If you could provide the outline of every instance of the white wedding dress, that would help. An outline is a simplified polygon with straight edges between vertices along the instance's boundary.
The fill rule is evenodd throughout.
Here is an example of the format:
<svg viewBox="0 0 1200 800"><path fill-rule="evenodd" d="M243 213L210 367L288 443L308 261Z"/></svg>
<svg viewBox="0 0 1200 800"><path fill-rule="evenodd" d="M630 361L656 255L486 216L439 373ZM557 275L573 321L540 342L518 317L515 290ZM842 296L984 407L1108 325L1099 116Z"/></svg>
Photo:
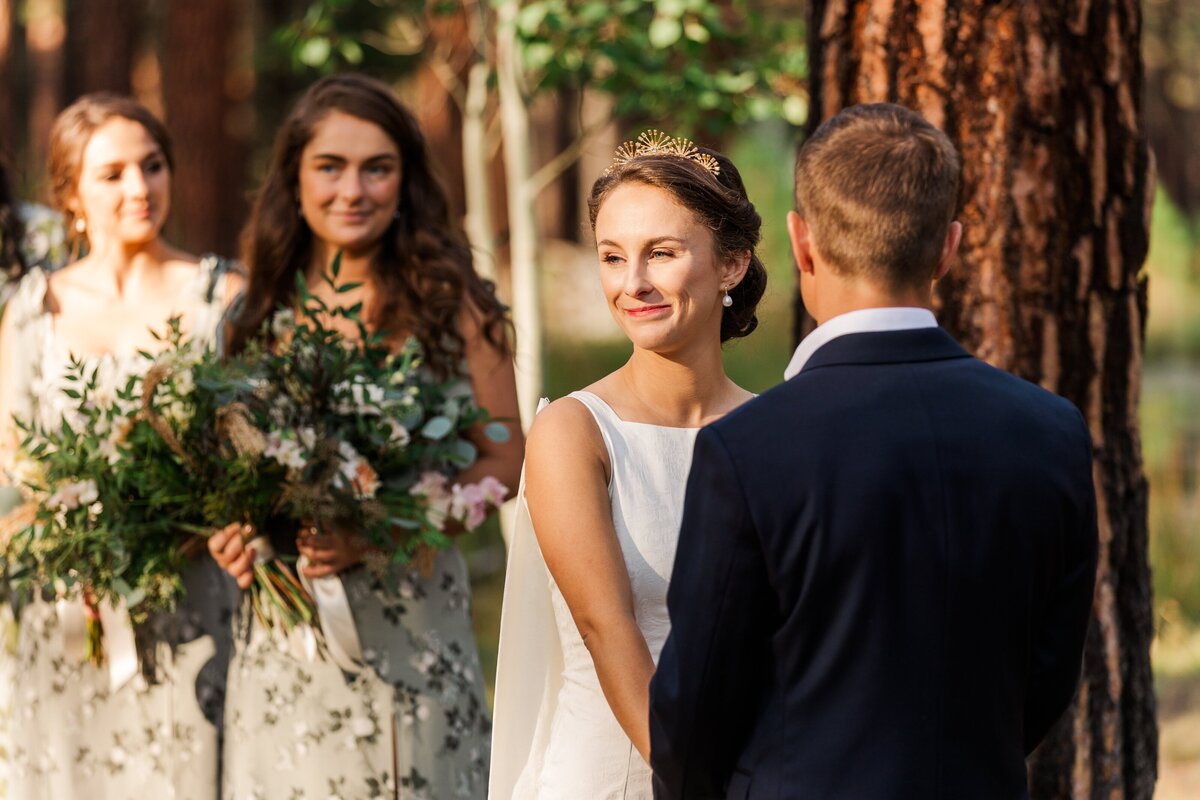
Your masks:
<svg viewBox="0 0 1200 800"><path fill-rule="evenodd" d="M511 540L502 614L496 686L490 790L490 800L652 800L651 770L620 726L603 695L591 657L582 640L564 600L545 567L525 504L522 484ZM697 428L673 428L622 420L597 395L581 391L569 395L590 410L606 444L612 472L609 490L614 525L630 579L638 624L656 663L670 629L665 597L674 559Z"/></svg>

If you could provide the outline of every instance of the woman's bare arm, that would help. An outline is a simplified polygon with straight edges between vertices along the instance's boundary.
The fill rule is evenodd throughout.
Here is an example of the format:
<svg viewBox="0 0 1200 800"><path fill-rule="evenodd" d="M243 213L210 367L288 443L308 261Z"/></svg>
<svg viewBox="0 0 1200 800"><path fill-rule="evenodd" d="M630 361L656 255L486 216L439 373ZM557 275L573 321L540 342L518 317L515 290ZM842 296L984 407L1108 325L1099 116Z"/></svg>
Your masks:
<svg viewBox="0 0 1200 800"><path fill-rule="evenodd" d="M610 467L606 449L591 413L576 400L565 398L549 406L538 417L530 433L526 462L526 496L536 535L548 567L571 612L576 625L592 657L603 693L622 727L642 756L649 759L649 684L655 668L650 650L637 624L631 584L613 524L608 485Z"/></svg>
<svg viewBox="0 0 1200 800"><path fill-rule="evenodd" d="M467 436L478 449L479 456L476 462L456 478L463 484L477 482L488 476L494 477L508 488L510 495L515 492L518 484L525 445L520 418L512 356L501 351L486 340L480 329L477 312L468 307L460 316L460 330L465 340L467 368L476 403L487 411L492 419L498 421L508 429L509 436L506 442L494 442L485 435L481 425Z"/></svg>

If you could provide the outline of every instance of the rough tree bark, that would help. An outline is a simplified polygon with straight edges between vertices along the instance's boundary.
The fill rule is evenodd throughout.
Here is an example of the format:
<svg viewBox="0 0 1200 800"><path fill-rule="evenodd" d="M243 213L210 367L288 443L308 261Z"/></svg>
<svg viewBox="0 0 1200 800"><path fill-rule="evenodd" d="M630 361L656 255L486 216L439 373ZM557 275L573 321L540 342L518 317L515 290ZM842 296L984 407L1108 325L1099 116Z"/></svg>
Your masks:
<svg viewBox="0 0 1200 800"><path fill-rule="evenodd" d="M25 160L28 165L41 165L46 163L46 145L54 119L62 107L63 72L65 27L60 3L55 0L27 0L24 11L29 81L28 92L28 134Z"/></svg>
<svg viewBox="0 0 1200 800"><path fill-rule="evenodd" d="M1200 213L1200 150L1195 145L1200 139L1200 60L1195 57L1200 44L1200 5L1192 0L1158 0L1144 4L1145 34L1143 38L1146 75L1145 113L1147 133L1154 152L1163 188L1182 210L1190 214Z"/></svg>
<svg viewBox="0 0 1200 800"><path fill-rule="evenodd" d="M67 78L68 96L73 98L88 92L107 91L128 94L131 89L131 77L136 44L141 3L136 0L87 0L83 2L69 3L67 7L67 50L71 56L67 64Z"/></svg>
<svg viewBox="0 0 1200 800"><path fill-rule="evenodd" d="M216 252L227 255L235 253L237 234L245 215L246 202L241 181L246 154L242 142L232 135L229 124L232 105L229 89L230 46L236 29L236 5L229 0L208 0L198 3L191 0L173 0L168 6L163 61L163 80L166 121L173 135L176 164L173 195L172 234L179 244L196 252Z"/></svg>
<svg viewBox="0 0 1200 800"><path fill-rule="evenodd" d="M16 103L14 95L15 83L13 78L15 37L17 32L16 23L17 5L15 0L0 0L0 118L4 123L5 132L0 137L0 156L9 159L15 157L18 144L17 131L12 122L15 118Z"/></svg>
<svg viewBox="0 0 1200 800"><path fill-rule="evenodd" d="M1139 3L1134 0L1070 0L1060 3L922 0L811 0L810 21L813 126L849 104L890 100L918 110L952 137L964 159L961 218L966 232L960 263L937 291L941 323L981 358L1072 399L1087 416L1094 442L1101 548L1097 590L1081 685L1074 705L1028 763L1034 798L1150 798L1155 784L1157 739L1149 647L1153 631L1147 547L1146 488L1137 416L1146 297L1143 269L1154 175L1143 124Z"/></svg>

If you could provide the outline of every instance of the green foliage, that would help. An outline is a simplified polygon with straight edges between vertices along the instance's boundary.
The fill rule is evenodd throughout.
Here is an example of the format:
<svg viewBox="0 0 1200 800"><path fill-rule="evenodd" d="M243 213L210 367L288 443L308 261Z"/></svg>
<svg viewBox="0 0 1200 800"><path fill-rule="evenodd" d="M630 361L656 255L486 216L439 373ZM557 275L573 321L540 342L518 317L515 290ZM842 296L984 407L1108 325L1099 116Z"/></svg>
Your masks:
<svg viewBox="0 0 1200 800"><path fill-rule="evenodd" d="M49 587L69 597L87 596L97 601L125 601L135 622L144 621L151 612L172 607L182 589L181 570L185 561L182 511L156 486L178 486L183 473L178 462L168 460L144 464L126 458L137 423L135 397L140 379L132 377L118 389L100 371L72 358L62 391L74 404L73 410L53 429L19 421L25 435L14 472L22 483L34 511L7 542L4 551L10 582L19 595L32 596Z"/></svg>
<svg viewBox="0 0 1200 800"><path fill-rule="evenodd" d="M807 114L806 93L802 84L806 71L803 16L799 13L771 14L747 0L716 3L705 0L538 0L521 4L517 25L532 91L564 87L597 89L613 97L615 117L669 121L673 133L709 132L717 134L753 121L781 117L795 125L802 124Z"/></svg>
<svg viewBox="0 0 1200 800"><path fill-rule="evenodd" d="M801 126L807 114L805 29L803 15L796 10L748 0L717 3L706 0L524 0L517 15L517 31L531 93L567 88L591 88L612 96L617 118L669 120L673 134L720 133L755 120L781 118ZM443 0L314 0L299 19L276 32L276 45L294 71L325 74L347 68L396 74L406 71L429 45L428 28L432 18L480 12L473 4ZM494 20L487 14L485 28L494 35Z"/></svg>
<svg viewBox="0 0 1200 800"><path fill-rule="evenodd" d="M406 73L416 65L424 39L416 30L427 5L436 5L416 0L311 0L296 19L275 32L272 41L275 59L284 62L292 72L299 74L325 75L348 69L361 70L384 76L394 76Z"/></svg>

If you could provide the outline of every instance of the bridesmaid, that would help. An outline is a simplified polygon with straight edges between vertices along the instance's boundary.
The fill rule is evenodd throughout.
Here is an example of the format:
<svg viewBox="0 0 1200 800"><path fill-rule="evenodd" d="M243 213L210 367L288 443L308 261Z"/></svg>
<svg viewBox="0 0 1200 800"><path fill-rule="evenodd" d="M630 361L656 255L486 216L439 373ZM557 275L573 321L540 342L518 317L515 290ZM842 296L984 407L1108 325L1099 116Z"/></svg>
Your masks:
<svg viewBox="0 0 1200 800"><path fill-rule="evenodd" d="M159 235L170 209L173 161L170 142L163 124L137 102L119 95L87 95L62 112L52 127L49 164L55 203L63 215L76 251L86 249L87 255L52 274L35 267L21 281L0 324L0 464L8 466L19 442L13 416L52 426L62 418L68 401L60 391L72 357L96 370L102 390L116 388L145 362L137 353L163 347L150 330L162 331L169 317L180 315L183 329L199 340L212 341L234 285L224 263L212 256L198 259L171 246ZM55 603L49 586L37 598L24 598L16 646L15 713L8 798L95 798L166 797L206 799L218 797L219 735L228 634L233 594L228 580L205 555L185 575L187 596L176 613L156 616L139 631L144 651L152 651L159 667L151 674L121 674L83 661L70 632L84 619L82 602Z"/></svg>
<svg viewBox="0 0 1200 800"><path fill-rule="evenodd" d="M59 267L65 259L65 238L61 219L58 214L40 205L18 201L12 190L12 183L7 165L0 157L0 316L6 303L15 290L22 276L30 269L36 266L51 271ZM5 507L0 503L0 515Z"/></svg>
<svg viewBox="0 0 1200 800"><path fill-rule="evenodd" d="M505 311L490 286L474 272L468 246L451 220L445 193L432 174L425 143L413 117L384 83L347 73L318 81L302 96L278 133L269 172L256 200L243 245L250 280L230 335L230 351L238 352L276 310L295 308L295 276L303 274L311 291L331 306L362 303L368 328L385 333L396 348L411 334L422 343L427 364L444 379L462 379L492 417L509 421L510 439L503 444L475 435L481 458L458 478L466 483L490 475L515 488L523 451ZM253 615L243 614L248 633L238 635L227 702L226 795L241 798L341 797L484 798L487 789L489 720L479 660L472 633L468 576L462 554L454 547L438 554L431 573L399 569L379 583L359 564L364 554L349 530L302 539L293 531L272 531L273 549L297 551L310 561L307 577L341 576L369 669L344 676L334 661L291 654L270 643ZM232 525L209 540L213 555L244 587L250 584L253 549L243 547L243 531ZM337 295L321 279L341 251L341 282L362 283L359 290Z"/></svg>

